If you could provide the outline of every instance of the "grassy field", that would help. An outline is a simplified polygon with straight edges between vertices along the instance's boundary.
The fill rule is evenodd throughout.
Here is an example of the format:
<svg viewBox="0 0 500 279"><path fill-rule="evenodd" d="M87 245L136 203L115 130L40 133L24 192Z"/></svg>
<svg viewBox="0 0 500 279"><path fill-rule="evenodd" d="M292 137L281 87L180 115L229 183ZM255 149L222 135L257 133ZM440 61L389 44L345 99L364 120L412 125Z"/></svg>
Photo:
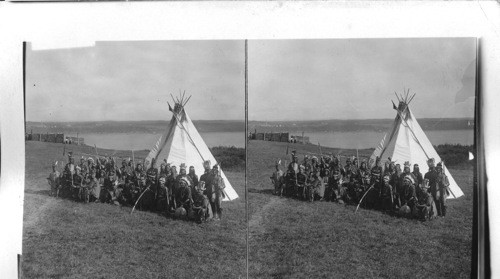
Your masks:
<svg viewBox="0 0 500 279"><path fill-rule="evenodd" d="M46 179L51 170L52 160L63 160L63 144L36 142L26 142L26 176L23 229L23 257L22 270L24 278L234 278L245 277L246 265L245 172L225 172L240 198L234 201L224 203L224 219L219 222L211 222L200 225L193 222L171 220L155 213L136 211L131 215L129 207L122 207L103 204L86 204L50 197L48 193L49 186ZM93 153L93 148L70 146L77 156L79 152ZM131 152L117 152L115 156L129 157ZM143 151L135 153L136 159L143 158L147 154ZM114 151L98 149L99 154L112 154Z"/></svg>
<svg viewBox="0 0 500 279"><path fill-rule="evenodd" d="M472 200L473 170L449 170L466 195L456 200L448 200L448 213L446 218L425 222L394 217L382 213L378 211L361 209L354 215L355 206L324 202L316 202L312 203L273 196L269 177L274 170L274 163L278 158L290 160L290 156L285 156L287 143L256 141L249 141L248 147L247 180L249 212L249 278L448 278L469 278L471 269L473 201ZM290 150L296 149L300 160L305 152L318 152L317 146L291 145ZM354 155L356 151L322 148L322 152L331 152L343 155ZM368 157L371 150L360 150L360 156Z"/></svg>

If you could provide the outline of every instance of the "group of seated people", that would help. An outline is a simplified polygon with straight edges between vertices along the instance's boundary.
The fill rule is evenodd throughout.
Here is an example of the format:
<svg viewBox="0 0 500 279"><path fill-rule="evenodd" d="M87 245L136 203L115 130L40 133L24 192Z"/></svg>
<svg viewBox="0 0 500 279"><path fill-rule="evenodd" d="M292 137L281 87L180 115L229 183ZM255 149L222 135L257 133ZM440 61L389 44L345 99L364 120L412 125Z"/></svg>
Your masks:
<svg viewBox="0 0 500 279"><path fill-rule="evenodd" d="M122 161L122 167L117 167L113 158L99 157L86 159L82 157L78 165L74 164L74 159L70 153L69 159L62 173L57 172L57 161L52 166L53 170L47 179L51 187L51 195L58 197L63 197L85 202L107 203L119 205L128 205L143 210L155 211L167 214L177 218L187 218L202 222L212 219L219 220L222 215L222 209L221 202L224 197L224 182L219 171L217 163L212 169L210 161L203 162L205 173L199 178L195 172L195 168L191 166L188 174L185 163L180 164L179 174L175 165L171 165L164 160L158 169L154 158L146 171L143 167L143 163L139 162L135 165L130 159Z"/></svg>
<svg viewBox="0 0 500 279"><path fill-rule="evenodd" d="M406 217L417 218L425 220L438 216L444 217L446 213L446 198L449 193L448 189L449 183L447 177L444 173L441 161L435 167L435 160L432 158L428 160L429 171L424 176L420 172L418 164L414 164L412 173L409 162L405 162L403 172L400 166L388 158L383 168L380 158L376 158L374 166L369 168L365 160L359 164L356 157L347 157L343 166L340 156L322 156L318 157L305 155L303 162L299 164L296 152L292 152L292 160L285 173L280 169L281 161L276 162L276 169L271 178L274 189L276 195L296 198L311 201L317 200L360 205L365 208L382 210L388 212L396 212Z"/></svg>

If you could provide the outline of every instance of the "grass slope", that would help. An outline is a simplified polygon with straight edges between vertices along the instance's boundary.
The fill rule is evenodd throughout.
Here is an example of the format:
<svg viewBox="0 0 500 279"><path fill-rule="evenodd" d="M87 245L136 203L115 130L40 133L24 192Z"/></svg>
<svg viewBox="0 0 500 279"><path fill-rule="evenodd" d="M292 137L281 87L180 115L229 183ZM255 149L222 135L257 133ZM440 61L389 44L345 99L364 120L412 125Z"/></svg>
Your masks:
<svg viewBox="0 0 500 279"><path fill-rule="evenodd" d="M225 172L240 198L234 201L224 203L225 211L224 219L219 222L212 222L199 225L193 222L177 221L149 212L136 211L131 216L129 207L121 207L104 204L84 204L48 196L49 186L45 179L51 171L51 161L62 160L63 145L59 144L38 142L26 142L26 178L24 208L23 247L23 257L22 270L24 278L233 278L244 277L246 272L246 260L245 185L243 172ZM71 146L73 152L89 152L89 147ZM113 154L111 150L98 149L99 154ZM136 159L141 159L147 152L135 152ZM130 152L117 152L116 156L128 157Z"/></svg>
<svg viewBox="0 0 500 279"><path fill-rule="evenodd" d="M458 171L451 169L451 173L465 194L465 197L448 201L448 216L444 219L422 222L389 216L377 211L360 209L355 216L354 211L356 207L324 202L310 203L271 195L272 186L269 177L274 169L274 162L279 158L285 159L286 143L255 141L250 141L248 145L248 164L249 242L249 268L250 278L274 277L279 278L433 278L466 278L470 276L471 266L472 232L472 185L473 173L471 169ZM300 155L306 152L317 152L317 147L312 146L292 145ZM323 152L339 153L337 149L323 148ZM355 154L355 150L344 150L341 154L350 155ZM367 156L370 151L362 150L359 155Z"/></svg>

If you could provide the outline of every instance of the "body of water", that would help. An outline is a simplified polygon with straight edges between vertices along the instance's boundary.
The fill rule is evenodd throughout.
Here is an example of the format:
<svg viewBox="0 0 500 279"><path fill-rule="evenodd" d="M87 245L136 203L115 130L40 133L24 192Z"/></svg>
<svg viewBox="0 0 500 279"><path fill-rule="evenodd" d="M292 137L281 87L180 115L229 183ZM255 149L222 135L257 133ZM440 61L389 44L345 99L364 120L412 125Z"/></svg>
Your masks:
<svg viewBox="0 0 500 279"><path fill-rule="evenodd" d="M355 132L310 132L312 133L305 132L304 135L309 137L312 144L316 144L319 142L322 146L343 148L350 149L359 149L374 148L378 145L385 133L384 132L364 131L359 131ZM442 130L440 131L424 131L432 144L434 145L447 144L452 144L473 145L474 141L474 130ZM297 135L301 135L301 133L297 133Z"/></svg>
<svg viewBox="0 0 500 279"><path fill-rule="evenodd" d="M161 135L159 134L131 133L133 134L117 133L111 133L109 134L80 134L79 136L84 138L85 144L102 148L120 150L140 150L149 149L154 145ZM244 148L245 144L245 132L210 132L208 133L200 133L208 147L223 146L232 146Z"/></svg>
<svg viewBox="0 0 500 279"><path fill-rule="evenodd" d="M358 131L356 132L305 132L304 135L309 137L312 144L316 144L319 142L322 146L343 148L350 149L363 149L376 147L385 133L370 131ZM139 150L150 149L156 142L161 134L155 134L135 133L131 134L117 133L111 133L109 134L82 134L79 136L84 138L86 144L93 146L94 144L98 147L109 149L124 150ZM473 145L474 130L443 130L441 131L424 131L433 145L446 144L452 144ZM245 144L245 133L239 132L211 132L200 134L209 147L222 146L232 146L244 148ZM296 133L296 135L301 135L301 133Z"/></svg>

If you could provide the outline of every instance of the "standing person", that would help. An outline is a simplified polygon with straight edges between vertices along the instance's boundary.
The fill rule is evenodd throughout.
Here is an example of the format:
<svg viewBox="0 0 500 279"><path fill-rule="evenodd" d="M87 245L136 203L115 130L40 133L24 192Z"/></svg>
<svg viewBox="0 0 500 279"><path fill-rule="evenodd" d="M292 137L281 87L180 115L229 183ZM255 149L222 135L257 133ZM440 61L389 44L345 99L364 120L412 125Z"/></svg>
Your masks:
<svg viewBox="0 0 500 279"><path fill-rule="evenodd" d="M305 189L309 179L307 174L305 172L305 166L301 165L300 164L299 170L299 174L298 172L295 186L295 192L298 198L305 198Z"/></svg>
<svg viewBox="0 0 500 279"><path fill-rule="evenodd" d="M428 184L428 191L431 195L437 207L438 194L437 187L437 185L438 173L435 166L435 160L434 158L430 158L427 162L428 166L428 171L424 176L424 183L427 187ZM438 215L440 215L440 209L437 210Z"/></svg>
<svg viewBox="0 0 500 279"><path fill-rule="evenodd" d="M156 159L154 158L153 157L150 168L146 171L146 174L147 178L146 185L151 189L154 194L154 199L156 198L157 194L158 170L156 167Z"/></svg>
<svg viewBox="0 0 500 279"><path fill-rule="evenodd" d="M170 198L168 189L166 185L166 178L162 176L158 180L157 194L156 211L162 212L162 213L166 211L170 208Z"/></svg>
<svg viewBox="0 0 500 279"><path fill-rule="evenodd" d="M188 177L191 179L192 183L192 190L193 192L196 191L196 187L198 186L199 180L197 174L196 175L194 166L190 166L189 169Z"/></svg>
<svg viewBox="0 0 500 279"><path fill-rule="evenodd" d="M343 203L342 199L344 194L342 190L342 176L340 168L338 166L334 166L332 170L332 174L331 177L328 182L328 191L326 191L326 200L329 201L333 201Z"/></svg>
<svg viewBox="0 0 500 279"><path fill-rule="evenodd" d="M160 168L159 175L160 177L164 176L162 177L167 177L168 175L167 165L164 161L162 164L161 162ZM169 165L168 167L170 167Z"/></svg>
<svg viewBox="0 0 500 279"><path fill-rule="evenodd" d="M214 215L216 214L215 207L216 207L215 203L214 190L214 178L215 178L212 171L211 170L211 164L210 160L206 160L203 165L204 166L205 172L200 178L200 183L204 181L205 187L204 194L208 197L211 208Z"/></svg>
<svg viewBox="0 0 500 279"><path fill-rule="evenodd" d="M383 172L381 165L380 157L376 157L376 159L375 166L370 170L371 178L371 183L378 183L381 181L381 177Z"/></svg>
<svg viewBox="0 0 500 279"><path fill-rule="evenodd" d="M274 187L274 193L275 195L279 195L281 197L283 194L283 171L280 170L280 161L277 161L275 165L275 171L270 178Z"/></svg>
<svg viewBox="0 0 500 279"><path fill-rule="evenodd" d="M385 211L389 211L393 209L393 187L389 184L390 180L390 179L389 175L385 175L383 178L383 184L381 188L380 195L380 208Z"/></svg>
<svg viewBox="0 0 500 279"><path fill-rule="evenodd" d="M436 204L438 216L443 217L445 217L446 213L446 200L449 195L449 186L450 184L448 178L444 172L443 166L441 161L440 163L438 163L436 168L437 174L437 179L435 188L436 194Z"/></svg>
<svg viewBox="0 0 500 279"><path fill-rule="evenodd" d="M419 166L418 164L414 164L413 171L412 173L415 178L416 183L418 188L420 188L422 186L423 182L423 176L421 172L420 171Z"/></svg>
<svg viewBox="0 0 500 279"><path fill-rule="evenodd" d="M212 171L214 179L213 180L214 199L215 209L213 212L214 215L216 220L220 220L222 217L222 212L223 210L222 205L222 201L225 196L224 192L225 186L224 182L219 172L219 169L217 163L215 166L214 164Z"/></svg>
<svg viewBox="0 0 500 279"><path fill-rule="evenodd" d="M84 178L87 175L88 171L88 166L87 166L85 158L82 156L80 160L80 162L79 166L81 170L81 174Z"/></svg>
<svg viewBox="0 0 500 279"><path fill-rule="evenodd" d="M296 175L299 171L299 167L298 160L297 155L296 157L294 150L292 153L292 160L288 166L289 171L290 170L293 170Z"/></svg>
<svg viewBox="0 0 500 279"><path fill-rule="evenodd" d="M57 165L57 161L52 164L52 171L49 175L47 179L50 186L50 195L53 196L58 197L58 194L60 182L60 174L56 169Z"/></svg>
<svg viewBox="0 0 500 279"><path fill-rule="evenodd" d="M80 199L80 196L83 185L83 177L81 174L81 170L79 166L76 166L75 169L75 173L73 176L73 182L72 187L73 185L72 192L72 198L74 198L76 200Z"/></svg>
<svg viewBox="0 0 500 279"><path fill-rule="evenodd" d="M90 169L90 173L88 186L89 192L89 201L98 202L99 202L99 198L101 190L101 185L99 181L96 176L97 172L98 171L94 168L95 169Z"/></svg>

